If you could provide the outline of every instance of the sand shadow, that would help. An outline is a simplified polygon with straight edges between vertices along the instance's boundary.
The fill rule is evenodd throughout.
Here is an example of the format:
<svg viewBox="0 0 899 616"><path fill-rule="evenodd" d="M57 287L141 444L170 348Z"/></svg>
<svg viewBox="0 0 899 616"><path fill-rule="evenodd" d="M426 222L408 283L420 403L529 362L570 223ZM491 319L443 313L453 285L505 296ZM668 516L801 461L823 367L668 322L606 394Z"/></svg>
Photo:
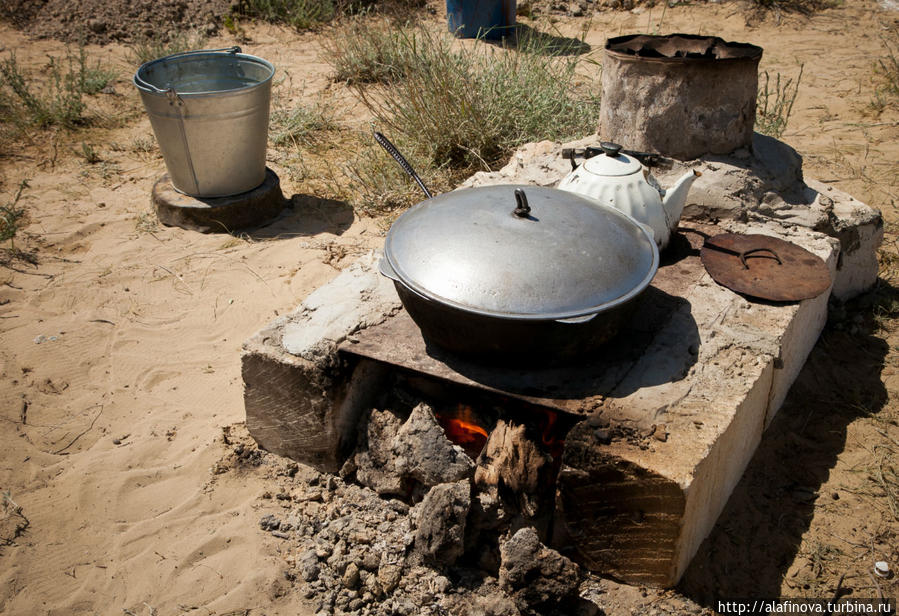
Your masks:
<svg viewBox="0 0 899 616"><path fill-rule="evenodd" d="M353 223L355 217L353 207L346 202L304 194L293 194L279 216L266 225L245 231L241 234L255 240L286 239L299 236L312 236L322 233L343 234Z"/></svg>
<svg viewBox="0 0 899 616"><path fill-rule="evenodd" d="M740 597L779 597L784 579L800 548L804 534L809 530L815 510L815 502L823 498L839 500L839 493L818 495L846 444L847 426L857 418L877 413L887 402L888 394L881 380L881 373L889 347L887 341L870 333L850 334L840 325L831 323L826 327L748 466L711 533L702 544L679 585L679 590L696 602L714 609L719 600ZM881 280L878 293L885 294L887 301L899 301L899 290ZM856 306L873 302L870 295L853 302ZM873 315L867 314L869 332Z"/></svg>
<svg viewBox="0 0 899 616"><path fill-rule="evenodd" d="M582 55L591 51L591 46L581 39L542 32L524 24L517 24L510 35L500 40L491 40L483 39L486 43L498 46L550 56L569 56Z"/></svg>

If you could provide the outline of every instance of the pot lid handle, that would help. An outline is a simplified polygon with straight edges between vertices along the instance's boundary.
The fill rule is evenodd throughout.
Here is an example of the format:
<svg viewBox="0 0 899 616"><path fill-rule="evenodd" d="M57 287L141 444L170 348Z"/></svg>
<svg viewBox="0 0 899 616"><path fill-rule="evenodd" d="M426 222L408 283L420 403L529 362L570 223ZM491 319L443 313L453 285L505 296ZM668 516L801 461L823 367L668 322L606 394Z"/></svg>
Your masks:
<svg viewBox="0 0 899 616"><path fill-rule="evenodd" d="M517 205L513 213L516 216L520 218L528 218L530 214L531 210L524 190L520 188L515 188L514 194L516 199Z"/></svg>

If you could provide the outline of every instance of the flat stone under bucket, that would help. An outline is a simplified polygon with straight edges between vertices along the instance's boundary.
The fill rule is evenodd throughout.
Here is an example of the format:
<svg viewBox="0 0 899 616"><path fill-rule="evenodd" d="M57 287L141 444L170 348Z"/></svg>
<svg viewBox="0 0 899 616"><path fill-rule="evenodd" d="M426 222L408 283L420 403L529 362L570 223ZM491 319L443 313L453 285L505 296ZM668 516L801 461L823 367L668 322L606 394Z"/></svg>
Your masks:
<svg viewBox="0 0 899 616"><path fill-rule="evenodd" d="M263 225L275 219L285 207L287 202L281 190L278 176L266 166L264 182L252 190L230 196L205 198L189 196L175 189L168 174L163 175L155 184L152 191L152 201L159 221L168 226L175 226L204 233L226 233L236 230Z"/></svg>

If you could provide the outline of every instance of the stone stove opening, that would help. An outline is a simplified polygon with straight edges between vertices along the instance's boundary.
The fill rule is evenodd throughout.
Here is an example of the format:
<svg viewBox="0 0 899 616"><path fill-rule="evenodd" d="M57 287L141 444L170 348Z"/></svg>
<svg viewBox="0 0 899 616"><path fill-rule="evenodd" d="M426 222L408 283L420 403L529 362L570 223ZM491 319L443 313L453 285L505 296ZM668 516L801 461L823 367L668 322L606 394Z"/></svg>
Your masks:
<svg viewBox="0 0 899 616"><path fill-rule="evenodd" d="M400 474L417 465L418 461L408 459L408 455L429 456L448 445L456 448L455 455L444 452L445 460L475 469L495 465L498 457L513 455L501 449L525 446L535 454L528 458L515 460L520 465L546 466L548 483L544 487L549 493L554 490L553 481L560 467L566 433L582 418L494 392L484 391L397 369L382 386L382 392L371 410L364 412L358 426L356 450L343 470L344 475L358 470L357 461L364 466L362 484L372 479L366 464L372 461L386 472L392 468L385 458L387 449L401 453ZM391 485L403 484L404 488L395 494L406 500L416 501L422 494L413 477L395 478ZM516 472L525 475L538 469L521 466L515 470L507 469L492 480L504 489L520 483L511 479L510 473ZM444 479L454 477L453 470Z"/></svg>
<svg viewBox="0 0 899 616"><path fill-rule="evenodd" d="M430 405L438 422L449 440L463 449L475 461L482 452L499 419L525 426L528 437L544 451L557 460L561 457L565 433L581 418L576 416L494 392L481 391L469 387L452 384L420 375L398 373L387 389L394 398L401 401L410 410L420 401Z"/></svg>
<svg viewBox="0 0 899 616"><path fill-rule="evenodd" d="M355 447L339 472L344 480L373 490L385 500L397 499L416 509L419 530L412 546L412 558L438 568L457 567L496 578L501 575L503 541L526 528L536 542L551 546L553 537L565 537L555 523L556 481L560 471L566 434L582 418L498 393L458 385L396 368L382 382L380 395L359 420ZM569 561L556 553L560 563Z"/></svg>

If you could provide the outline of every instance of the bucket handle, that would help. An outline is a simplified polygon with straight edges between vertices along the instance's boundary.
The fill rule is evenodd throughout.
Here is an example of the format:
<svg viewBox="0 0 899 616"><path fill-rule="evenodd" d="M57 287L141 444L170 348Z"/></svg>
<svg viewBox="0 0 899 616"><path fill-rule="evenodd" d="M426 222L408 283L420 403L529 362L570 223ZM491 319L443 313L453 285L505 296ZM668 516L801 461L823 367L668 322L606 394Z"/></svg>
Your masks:
<svg viewBox="0 0 899 616"><path fill-rule="evenodd" d="M167 60L180 57L208 53L226 52L233 55L242 52L241 47L237 46L205 50L195 50L176 53L162 58ZM177 94L173 88L163 89L158 88L152 84L144 80L140 76L140 70L134 75L134 81L138 86L149 90L157 94L163 95L167 96L170 100L176 98Z"/></svg>

